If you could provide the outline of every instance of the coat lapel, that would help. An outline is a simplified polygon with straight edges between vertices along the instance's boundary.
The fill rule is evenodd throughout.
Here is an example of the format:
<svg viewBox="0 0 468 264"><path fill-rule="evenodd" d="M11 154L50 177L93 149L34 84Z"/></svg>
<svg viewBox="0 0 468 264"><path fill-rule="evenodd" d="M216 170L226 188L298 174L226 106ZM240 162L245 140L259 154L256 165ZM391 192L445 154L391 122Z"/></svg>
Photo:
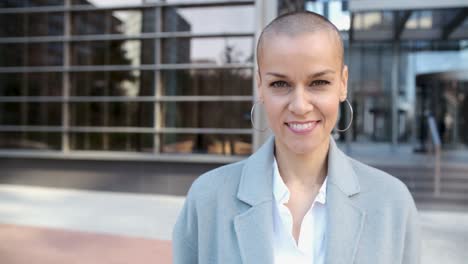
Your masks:
<svg viewBox="0 0 468 264"><path fill-rule="evenodd" d="M264 203L252 207L244 213L237 216L234 221L234 225L238 240L239 247L241 255L242 263L273 263L273 252L272 239L273 235L272 214L272 203Z"/></svg>
<svg viewBox="0 0 468 264"><path fill-rule="evenodd" d="M247 210L236 216L234 220L234 226L238 241L241 257L243 263L273 263L273 198L272 183L274 143L274 137L270 137L266 143L246 161L240 180L237 198L250 206ZM328 217L326 236L326 253L325 264L344 264L353 263L358 248L360 237L364 227L366 212L354 204L353 197L360 192L359 182L348 157L338 149L334 141L330 139L328 162L327 209Z"/></svg>
<svg viewBox="0 0 468 264"><path fill-rule="evenodd" d="M251 206L249 209L236 216L234 220L234 226L237 237L242 260L243 263L273 263L273 210L272 173L274 146L274 138L270 137L268 141L256 152L247 160L242 173L237 194L238 199Z"/></svg>
<svg viewBox="0 0 468 264"><path fill-rule="evenodd" d="M353 196L357 195L360 191L358 179L348 157L338 149L334 141L330 139L330 145L328 161L328 172L329 182L327 188L327 205L328 219L326 236L327 238L327 250L325 263L332 264L354 263L355 258L358 248L360 237L364 227L366 212L360 208L356 206L353 200Z"/></svg>

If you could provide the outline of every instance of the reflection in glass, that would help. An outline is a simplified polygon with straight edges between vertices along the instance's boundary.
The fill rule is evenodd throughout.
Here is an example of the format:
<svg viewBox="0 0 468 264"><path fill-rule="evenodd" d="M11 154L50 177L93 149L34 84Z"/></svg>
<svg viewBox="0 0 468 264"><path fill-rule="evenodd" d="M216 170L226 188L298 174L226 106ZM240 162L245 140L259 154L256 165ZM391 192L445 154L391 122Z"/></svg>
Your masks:
<svg viewBox="0 0 468 264"><path fill-rule="evenodd" d="M137 66L141 64L143 55L145 55L144 62L146 64L150 64L154 63L154 57L147 55L145 50L142 51L142 42L144 49L153 49L154 47L154 40L116 40L114 41L97 41L75 42L71 44L71 61L72 65L120 65Z"/></svg>
<svg viewBox="0 0 468 264"><path fill-rule="evenodd" d="M51 6L64 5L64 0L28 0L30 1L25 1L27 2L26 6L33 7L38 6L36 7L43 6Z"/></svg>
<svg viewBox="0 0 468 264"><path fill-rule="evenodd" d="M69 114L68 124L73 132L69 132L71 150L106 150L152 152L155 135L161 142L160 151L167 153L189 152L228 155L247 155L251 153L251 135L162 134L126 132L110 133L92 133L76 132L77 127L131 127L152 128L156 120L162 127L197 128L250 128L250 102L76 102L87 97L110 97L115 96L131 98L141 96L157 96L252 95L253 68L237 69L122 70L112 66L110 71L88 71L88 67L72 68L70 72L66 69L48 72L55 69L39 69L46 72L0 73L0 97L17 96L33 97L50 96L64 96L63 91L68 87L71 101L67 102ZM88 5L105 8L98 10L74 10L70 12L70 33L74 37L57 42L28 40L24 43L0 43L0 67L31 67L62 66L69 61L71 66L97 66L101 65L132 66L180 63L200 63L221 64L253 62L253 37L179 38L161 38L160 57L154 58L159 51L154 40L139 39L117 40L102 40L107 35L133 36L156 31L202 33L253 33L255 29L255 8L253 4L228 6L194 7L169 7L163 4L176 1L142 0L71 0L72 5ZM58 36L65 36L65 12L35 12L29 12L0 14L0 38ZM32 97L20 102L0 102L0 126L62 126L63 102L31 102ZM0 132L0 148L27 149L61 149L62 134L57 132ZM64 0L0 1L0 8L64 5ZM140 8L144 3L163 3L162 7ZM101 40L88 40L84 35L94 35ZM64 57L65 46L69 45L69 59ZM107 7L127 5L137 6L112 9ZM161 110L160 116L155 117L155 110ZM156 84L155 76L161 77ZM183 0L175 2L192 3Z"/></svg>
<svg viewBox="0 0 468 264"><path fill-rule="evenodd" d="M411 15L407 22L404 26L408 29L435 29L442 28L448 24L453 18L457 16L458 9L439 9L437 10L416 10L412 11Z"/></svg>
<svg viewBox="0 0 468 264"><path fill-rule="evenodd" d="M163 123L165 127L199 128L251 128L250 118L251 102L166 102L162 104L162 110L164 119Z"/></svg>
<svg viewBox="0 0 468 264"><path fill-rule="evenodd" d="M252 69L210 69L208 70L167 70L161 71L161 76L162 94L171 96L178 95L252 95Z"/></svg>
<svg viewBox="0 0 468 264"><path fill-rule="evenodd" d="M71 1L72 5L92 5L98 7L109 7L113 6L132 5L136 5L145 3L148 0L111 0L113 1L105 0L91 0L93 1L87 0L73 0ZM156 0L158 2L162 0Z"/></svg>
<svg viewBox="0 0 468 264"><path fill-rule="evenodd" d="M27 149L50 150L59 150L61 147L61 133L45 132L0 132L0 149Z"/></svg>
<svg viewBox="0 0 468 264"><path fill-rule="evenodd" d="M350 13L347 7L347 2L339 0L331 0L329 1L306 1L305 5L305 9L322 15L327 17L340 31L346 31L350 29ZM281 3L284 8L284 12L287 12L289 10L289 6L284 2Z"/></svg>
<svg viewBox="0 0 468 264"><path fill-rule="evenodd" d="M167 7L163 9L163 31L173 32L174 31L183 31L195 33L213 33L246 32L255 32L254 13L254 6L239 6L237 7L214 7L192 8L183 8Z"/></svg>
<svg viewBox="0 0 468 264"><path fill-rule="evenodd" d="M171 4L174 3L184 3L189 2L191 1L183 0L164 0L166 2ZM219 0L204 0L201 2L206 3L215 2L219 2ZM159 2L163 0L146 0L149 3ZM238 2L240 1L234 0L226 0L222 2Z"/></svg>
<svg viewBox="0 0 468 264"><path fill-rule="evenodd" d="M429 10L421 11L420 26L420 28L428 29L432 28L433 24L433 15L431 11Z"/></svg>
<svg viewBox="0 0 468 264"><path fill-rule="evenodd" d="M111 28L115 28L115 31L119 31L123 34L128 35L136 35L142 33L142 11L138 10L118 10L116 11L112 11L111 15L113 23L111 23ZM155 21L149 17L145 16L145 20L151 19L149 21L145 21L145 23L155 23Z"/></svg>
<svg viewBox="0 0 468 264"><path fill-rule="evenodd" d="M45 126L43 125L57 126L61 125L61 103L27 103L19 102L21 103L2 102L0 105L0 125L38 125Z"/></svg>
<svg viewBox="0 0 468 264"><path fill-rule="evenodd" d="M20 13L18 14L0 14L0 23L3 27L0 27L0 37L19 37L25 35L25 28L24 23L26 14Z"/></svg>
<svg viewBox="0 0 468 264"><path fill-rule="evenodd" d="M72 19L71 26L73 35L83 35L106 34L137 35L141 33L155 32L156 19L155 15L156 13L154 8L146 8L141 10L119 10L76 12L72 14ZM124 1L128 3L132 1Z"/></svg>
<svg viewBox="0 0 468 264"><path fill-rule="evenodd" d="M443 71L416 75L416 132L417 138L421 146L428 146L428 140L430 140L430 130L427 126L427 119L428 115L433 117L437 127L443 149L462 149L468 147L468 133L465 132L468 128L468 82L466 78L468 71L459 70L455 71Z"/></svg>
<svg viewBox="0 0 468 264"><path fill-rule="evenodd" d="M110 33L108 29L109 29L109 19L107 11L91 11L89 12L78 12L72 13L71 22L71 29L72 35L82 35L103 34Z"/></svg>
<svg viewBox="0 0 468 264"><path fill-rule="evenodd" d="M430 24L432 24L432 18L430 15L430 13L427 17L428 13L425 13L425 15L423 18L423 13L420 11L413 11L411 14L411 15L405 25L405 28L408 29L412 29L425 28L424 24L425 25L427 26L427 25L430 20Z"/></svg>
<svg viewBox="0 0 468 264"><path fill-rule="evenodd" d="M12 0L8 1L1 1L0 4L0 8L14 8L25 7L46 6L52 6L63 5L65 1L61 0L31 0L27 1L23 0Z"/></svg>
<svg viewBox="0 0 468 264"><path fill-rule="evenodd" d="M350 76L353 76L353 81L349 83L354 95L353 99L354 117L353 125L358 141L391 141L391 126L391 99L391 74L385 74L391 71L393 55L392 50L390 45L378 44L372 44L356 43L350 53L350 65L354 65L350 69Z"/></svg>
<svg viewBox="0 0 468 264"><path fill-rule="evenodd" d="M84 103L71 103L70 106L71 117L70 124L73 126L106 126L129 127L153 127L153 103L147 102L89 102Z"/></svg>
<svg viewBox="0 0 468 264"><path fill-rule="evenodd" d="M211 134L160 134L162 144L161 149L161 153L201 153L206 154L229 155L249 155L252 151L252 137L249 135L233 135Z"/></svg>
<svg viewBox="0 0 468 264"><path fill-rule="evenodd" d="M100 150L117 151L140 152L153 152L153 134L118 133L70 133L70 148L73 150Z"/></svg>
<svg viewBox="0 0 468 264"><path fill-rule="evenodd" d="M27 27L26 36L56 36L63 35L64 31L64 13L31 13L27 15Z"/></svg>
<svg viewBox="0 0 468 264"><path fill-rule="evenodd" d="M10 67L33 66L54 66L61 65L63 60L63 44L56 42L51 42L47 43L32 43L26 44L22 43L6 44L0 44L0 67Z"/></svg>
<svg viewBox="0 0 468 264"><path fill-rule="evenodd" d="M377 11L373 11L375 12L364 12L355 14L355 21L356 29L363 30L368 30L372 28L377 28L382 22L382 13Z"/></svg>
<svg viewBox="0 0 468 264"><path fill-rule="evenodd" d="M463 23L453 31L451 35L450 34L450 38L459 39L461 39L460 46L461 48L466 50L466 49L468 46L468 19L465 19Z"/></svg>
<svg viewBox="0 0 468 264"><path fill-rule="evenodd" d="M0 37L44 36L56 36L63 35L64 16L63 13L44 13L32 13L26 14L22 13L4 14L0 14L0 23L2 26L0 29Z"/></svg>
<svg viewBox="0 0 468 264"><path fill-rule="evenodd" d="M27 57L28 61L27 66L52 66L61 65L63 62L63 43L55 42L50 42L48 43L31 43L27 45L28 49Z"/></svg>
<svg viewBox="0 0 468 264"><path fill-rule="evenodd" d="M83 35L106 34L114 34L137 35L142 32L142 10L124 10L110 11L104 10L106 11L85 11L72 13L71 27L72 31L72 35ZM145 16L146 20L150 19L150 21L145 21L145 23L154 23L154 17ZM154 9L150 11L154 13Z"/></svg>
<svg viewBox="0 0 468 264"><path fill-rule="evenodd" d="M108 72L74 72L70 73L71 85L71 96L150 96L154 94L154 72L150 71L112 71Z"/></svg>
<svg viewBox="0 0 468 264"><path fill-rule="evenodd" d="M49 73L0 73L0 96L62 96L62 73L51 72Z"/></svg>
<svg viewBox="0 0 468 264"><path fill-rule="evenodd" d="M368 12L356 13L354 18L353 27L357 30L392 30L393 22L393 13L388 11L382 11L378 12L377 11L373 12Z"/></svg>
<svg viewBox="0 0 468 264"><path fill-rule="evenodd" d="M26 44L20 43L16 43L18 44L0 44L0 67L18 66L22 66L26 64L26 55L25 57Z"/></svg>
<svg viewBox="0 0 468 264"><path fill-rule="evenodd" d="M164 39L162 42L162 57L163 63L173 64L176 63L208 63L212 64L233 63L238 63L253 62L253 39L250 37L238 37L236 38L198 38L186 39L174 38Z"/></svg>

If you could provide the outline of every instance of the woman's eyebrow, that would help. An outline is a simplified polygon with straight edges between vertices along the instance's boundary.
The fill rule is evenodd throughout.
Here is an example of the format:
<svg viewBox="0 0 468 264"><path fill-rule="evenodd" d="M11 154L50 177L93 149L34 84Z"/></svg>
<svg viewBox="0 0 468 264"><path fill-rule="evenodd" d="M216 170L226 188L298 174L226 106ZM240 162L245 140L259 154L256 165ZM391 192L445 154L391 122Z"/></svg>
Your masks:
<svg viewBox="0 0 468 264"><path fill-rule="evenodd" d="M336 72L333 70L328 69L328 70L321 71L316 73L311 74L307 77L311 78L315 78L320 77L324 75L330 74L334 74Z"/></svg>
<svg viewBox="0 0 468 264"><path fill-rule="evenodd" d="M330 74L334 74L335 72L334 70L328 69L326 70L325 70L311 74L307 77L310 78L315 78L320 77L324 75ZM287 78L287 76L283 74L274 72L267 72L266 75L269 75L280 78Z"/></svg>
<svg viewBox="0 0 468 264"><path fill-rule="evenodd" d="M287 78L287 76L279 73L271 72L267 72L266 75L271 75L275 77L282 78Z"/></svg>

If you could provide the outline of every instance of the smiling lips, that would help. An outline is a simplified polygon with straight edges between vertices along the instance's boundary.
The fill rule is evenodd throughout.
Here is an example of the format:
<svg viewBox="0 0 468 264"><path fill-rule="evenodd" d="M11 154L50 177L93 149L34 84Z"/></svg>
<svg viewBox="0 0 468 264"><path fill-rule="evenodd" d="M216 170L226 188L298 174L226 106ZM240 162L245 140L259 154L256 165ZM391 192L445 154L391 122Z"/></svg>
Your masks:
<svg viewBox="0 0 468 264"><path fill-rule="evenodd" d="M300 122L289 122L285 123L291 131L297 134L306 134L312 131L315 127L320 121L319 119L318 121Z"/></svg>

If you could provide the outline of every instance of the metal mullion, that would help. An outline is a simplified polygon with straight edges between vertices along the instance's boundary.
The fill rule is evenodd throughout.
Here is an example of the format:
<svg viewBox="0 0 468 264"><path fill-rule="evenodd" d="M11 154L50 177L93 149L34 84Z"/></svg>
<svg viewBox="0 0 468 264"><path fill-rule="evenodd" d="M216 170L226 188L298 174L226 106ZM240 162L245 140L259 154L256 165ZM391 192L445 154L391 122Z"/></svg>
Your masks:
<svg viewBox="0 0 468 264"><path fill-rule="evenodd" d="M51 13L56 12L54 13L61 12L65 12L66 8L62 6L47 6L43 7L31 7L11 8L0 8L0 14L10 14L23 13L25 14L30 13Z"/></svg>
<svg viewBox="0 0 468 264"><path fill-rule="evenodd" d="M240 0L232 1L226 0L224 1L214 1L208 2L200 1L196 2L192 1L184 1L173 3L161 2L149 3L134 5L119 5L104 7L99 7L87 5L54 6L36 7L8 8L0 8L0 14L23 13L42 13L65 12L97 11L116 10L139 10L170 6L168 7L172 7L188 8L193 7L206 7L239 6L245 6L252 5L256 2L253 0Z"/></svg>
<svg viewBox="0 0 468 264"><path fill-rule="evenodd" d="M90 94L91 80L91 74L86 74L85 90L85 94ZM84 135L84 147L85 149L89 149L91 148L90 145L91 145L90 140L90 135ZM85 122L89 120L90 120L90 115L89 113L90 108L88 104L88 107L85 107L83 112L85 112L83 114ZM86 56L86 64L89 65L90 65L92 60L91 56ZM88 49L90 47L90 43L86 43Z"/></svg>
<svg viewBox="0 0 468 264"><path fill-rule="evenodd" d="M252 96L161 96L158 101L163 102L217 102L222 101L227 102L231 101L232 102L251 102L253 98Z"/></svg>
<svg viewBox="0 0 468 264"><path fill-rule="evenodd" d="M217 33L203 33L181 32L157 32L153 33L144 33L136 35L110 34L83 35L57 36L45 36L23 37L12 37L0 38L0 43L35 43L58 42L70 42L93 41L118 40L139 40L159 38L225 38L229 37L232 38L253 37L255 33L249 32L235 32L227 33L229 32Z"/></svg>
<svg viewBox="0 0 468 264"><path fill-rule="evenodd" d="M26 125L26 126L7 125L3 125L1 126L0 127L0 131L3 132L63 132L64 128L60 126L30 126Z"/></svg>
<svg viewBox="0 0 468 264"><path fill-rule="evenodd" d="M70 149L70 142L68 131L69 126L70 122L70 116L68 99L70 96L70 77L68 71L64 71L62 75L62 94L63 98L62 107L62 143L62 153L68 153ZM70 66L70 43L63 43L63 64L65 70ZM65 36L69 36L71 33L71 16L70 12L64 12L64 21L65 23L64 28L64 32ZM71 6L71 0L65 0L65 6Z"/></svg>
<svg viewBox="0 0 468 264"><path fill-rule="evenodd" d="M238 129L216 128L182 128L164 127L166 128L161 128L155 132L162 134L227 134L225 135L232 134L244 134L251 135L253 131L251 130L253 129Z"/></svg>
<svg viewBox="0 0 468 264"><path fill-rule="evenodd" d="M109 65L83 66L71 66L67 67L59 66L46 66L24 67L0 67L0 73L11 73L34 72L84 72L107 71L121 71L144 70L174 70L197 69L244 69L253 68L253 63L233 63L218 65L220 64L171 64L149 65L131 66Z"/></svg>
<svg viewBox="0 0 468 264"><path fill-rule="evenodd" d="M0 96L0 103L39 102L55 103L76 102L217 102L221 101L228 102L250 102L253 100L253 96L160 96L156 97L154 96L141 96L137 97L123 96L67 96L66 98L63 96L18 96Z"/></svg>
<svg viewBox="0 0 468 264"><path fill-rule="evenodd" d="M93 127L89 126L70 126L66 128L62 126L12 126L8 125L6 126L0 126L0 131L5 132L16 132L20 131L35 132L65 132L88 133L154 133L154 128L134 127L105 127L97 126Z"/></svg>
<svg viewBox="0 0 468 264"><path fill-rule="evenodd" d="M47 124L49 119L49 112L47 108L46 109L46 105L48 106L51 104L44 104L41 108L40 106L39 113L40 119L41 124ZM44 74L46 75L41 75L40 81L48 86L49 82L49 74ZM47 142L48 142L49 136L51 136L47 133L44 133L40 135L42 141ZM40 88L39 95L42 96L47 92L43 87Z"/></svg>
<svg viewBox="0 0 468 264"><path fill-rule="evenodd" d="M103 122L104 126L109 126L109 104L108 103L104 103L99 105L102 106L103 110L103 116L101 117ZM111 46L110 41L105 41L105 49L104 53L105 61L106 64L109 64L110 60L110 50ZM104 72L105 88L105 95L108 96L109 94L110 81L109 76L110 78L110 74L109 70ZM111 23L110 16L108 12L104 13L105 32L111 32ZM105 150L109 150L109 136L107 133L102 135L102 148ZM125 113L128 111L124 111Z"/></svg>
<svg viewBox="0 0 468 264"><path fill-rule="evenodd" d="M98 126L94 127L90 126L76 126L74 127L70 127L70 131L78 133L153 133L154 129L150 127L106 127Z"/></svg>
<svg viewBox="0 0 468 264"><path fill-rule="evenodd" d="M91 126L70 126L66 128L62 126L24 126L2 125L0 128L0 132L17 132L21 131L30 132L64 132L87 133L146 133L169 134L252 134L252 129L233 128L188 128L166 127L157 128L151 127L113 127Z"/></svg>
<svg viewBox="0 0 468 264"><path fill-rule="evenodd" d="M153 102L154 98L150 96L141 96L137 97L123 96L74 96L69 98L69 102Z"/></svg>
<svg viewBox="0 0 468 264"><path fill-rule="evenodd" d="M159 102L162 92L161 72L157 69L155 69L154 76L154 95L155 103L153 104L154 108L153 125L155 131L161 130L162 125L162 113L161 104ZM161 39L157 38L158 39L154 39L154 64L159 64L163 62L161 57L162 53L161 50L162 46ZM161 7L155 9L155 19L156 23L155 28L155 32L159 33L163 31L162 18L163 13ZM158 154L160 153L161 146L160 133L153 133L153 153Z"/></svg>
<svg viewBox="0 0 468 264"><path fill-rule="evenodd" d="M27 125L28 107L28 106L27 102L23 101L21 101L20 108L20 121L22 126ZM26 95L29 87L29 75L26 71L22 73L21 87L21 91L22 95ZM23 44L24 52L24 56L22 59L23 66L27 66L29 63L29 48L27 44ZM22 17L23 21L23 29L25 33L28 32L28 24L29 26L28 16L25 15ZM21 140L26 140L27 136L26 132L21 131Z"/></svg>
<svg viewBox="0 0 468 264"><path fill-rule="evenodd" d="M187 63L185 64L166 64L154 65L153 67L158 70L167 70L188 69L226 69L245 68L253 68L253 63L233 63L218 65L220 64L199 64L201 63L195 64ZM146 67L143 64L142 68Z"/></svg>
<svg viewBox="0 0 468 264"><path fill-rule="evenodd" d="M182 153L172 154L163 154L157 155L144 153L113 151L90 151L78 150L65 154L52 150L34 150L0 149L0 157L17 158L42 158L62 160L70 159L71 160L103 160L120 161L124 160L131 161L160 161L173 162L216 163L224 164L239 161L246 158L245 156L233 155L229 156L209 154L186 154Z"/></svg>

